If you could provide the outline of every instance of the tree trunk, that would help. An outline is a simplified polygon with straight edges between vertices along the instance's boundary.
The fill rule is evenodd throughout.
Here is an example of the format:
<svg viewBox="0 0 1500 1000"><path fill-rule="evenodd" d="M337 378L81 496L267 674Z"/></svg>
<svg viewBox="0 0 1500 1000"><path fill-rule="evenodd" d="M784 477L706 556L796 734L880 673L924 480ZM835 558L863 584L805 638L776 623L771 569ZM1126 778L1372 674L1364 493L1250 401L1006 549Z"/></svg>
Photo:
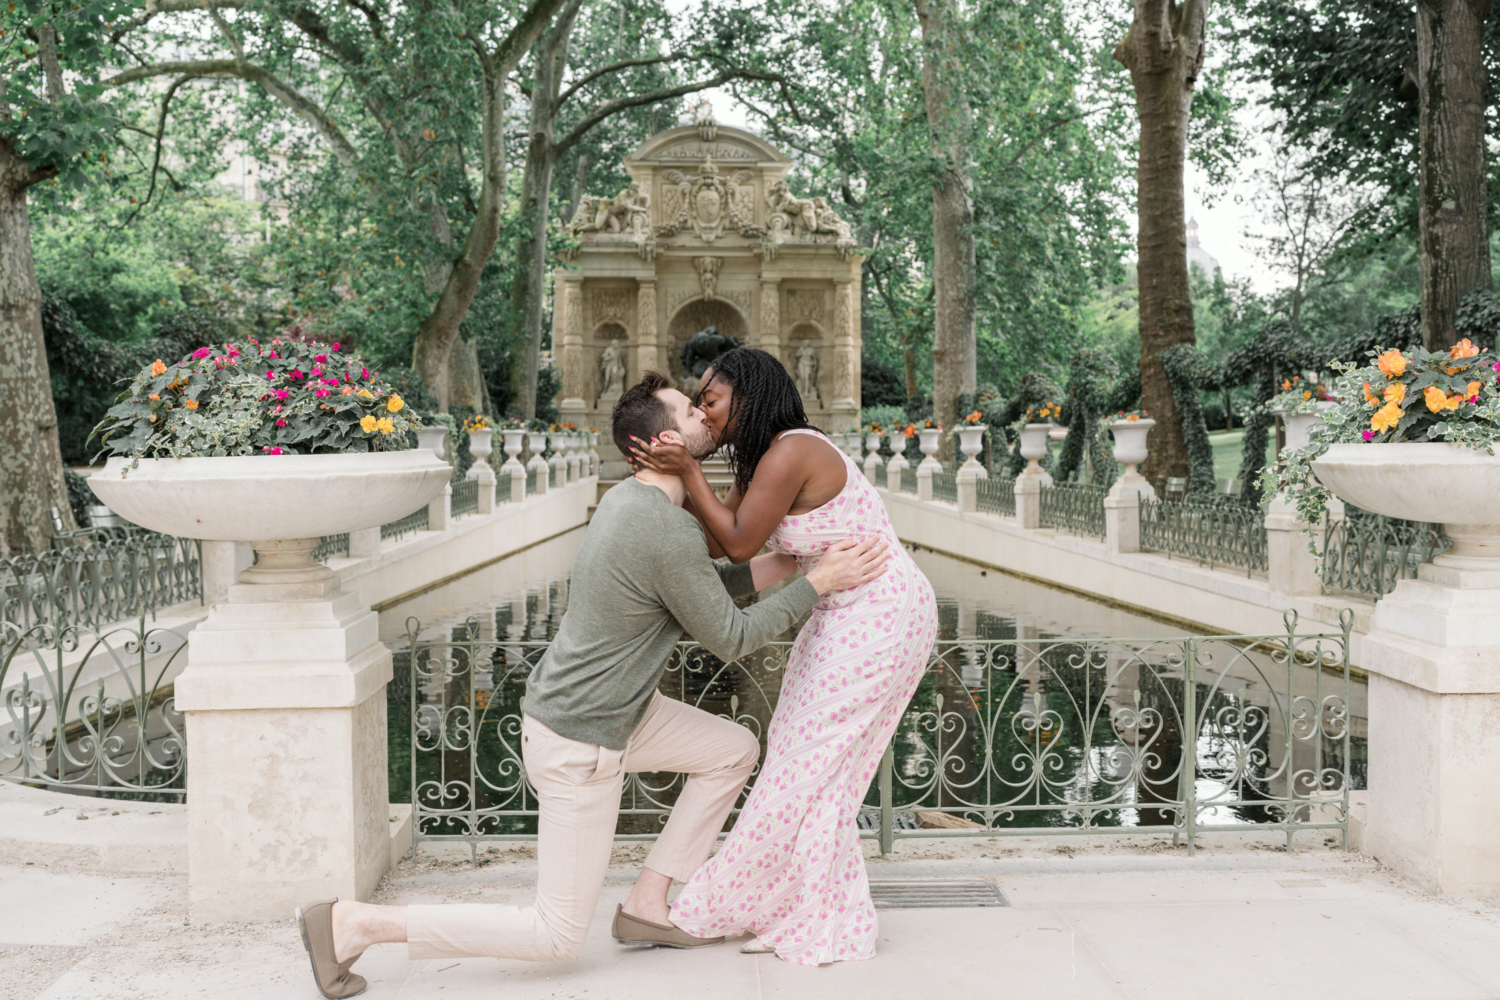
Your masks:
<svg viewBox="0 0 1500 1000"><path fill-rule="evenodd" d="M959 14L947 0L918 0L917 9L923 37L923 86L931 152L944 166L941 182L933 190L935 316L933 390L934 420L945 426L952 425L958 394L975 392L977 385L975 286L972 185L968 172L967 137L973 119L956 56L961 39L954 20ZM946 461L953 456L953 441L944 434L939 458Z"/></svg>
<svg viewBox="0 0 1500 1000"><path fill-rule="evenodd" d="M1485 139L1483 33L1490 0L1419 0L1417 7L1420 161L1421 322L1424 347L1433 352L1449 349L1458 338L1452 321L1461 296L1475 288L1491 288Z"/></svg>
<svg viewBox="0 0 1500 1000"><path fill-rule="evenodd" d="M1179 6L1166 0L1135 0L1132 25L1113 56L1131 71L1140 125L1138 160L1138 263L1142 406L1156 422L1148 437L1149 456L1140 472L1149 479L1189 476L1189 465L1182 422L1160 356L1175 344L1195 341L1186 246L1184 191L1184 162L1192 89L1203 60L1207 0L1187 0Z"/></svg>
<svg viewBox="0 0 1500 1000"><path fill-rule="evenodd" d="M565 71L569 41L582 0L570 0L550 29L534 45L534 72L531 91L530 137L522 187L522 210L516 253L516 272L512 297L512 315L519 328L516 343L524 346L524 367L511 372L512 397L524 399L524 417L535 418L543 325L550 195L557 156L554 140L562 78Z"/></svg>
<svg viewBox="0 0 1500 1000"><path fill-rule="evenodd" d="M47 548L53 532L49 509L57 506L66 529L75 527L68 501L41 320L41 293L36 276L30 242L26 190L32 184L52 175L37 172L15 153L8 141L0 138L0 515L4 516L0 547L14 553L39 552Z"/></svg>
<svg viewBox="0 0 1500 1000"><path fill-rule="evenodd" d="M915 352L909 342L903 347L903 364L907 399L911 400L918 395L918 388L915 356Z"/></svg>
<svg viewBox="0 0 1500 1000"><path fill-rule="evenodd" d="M483 179L477 213L460 257L456 260L433 310L420 326L413 346L413 366L421 375L428 389L436 399L441 412L446 412L450 401L450 353L459 333L460 325L475 294L484 268L498 240L501 227L505 182L505 167L503 133L503 75L487 70L483 77L482 137L483 151Z"/></svg>

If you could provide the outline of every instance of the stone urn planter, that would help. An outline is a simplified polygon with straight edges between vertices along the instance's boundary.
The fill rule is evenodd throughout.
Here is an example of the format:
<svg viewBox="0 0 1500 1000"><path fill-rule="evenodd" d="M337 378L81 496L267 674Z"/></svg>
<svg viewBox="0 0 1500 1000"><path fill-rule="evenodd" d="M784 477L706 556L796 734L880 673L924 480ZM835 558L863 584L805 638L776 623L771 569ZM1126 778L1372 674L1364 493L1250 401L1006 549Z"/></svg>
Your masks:
<svg viewBox="0 0 1500 1000"><path fill-rule="evenodd" d="M864 439L866 453L863 464L863 469L866 476L872 483L877 483L883 464L879 455L879 450L884 436L874 432L865 432Z"/></svg>
<svg viewBox="0 0 1500 1000"><path fill-rule="evenodd" d="M208 457L175 459L141 459L136 469L126 457L109 458L104 470L89 477L90 488L111 509L133 523L164 534L205 540L248 541L259 555L258 564L241 574L241 583L278 583L328 579L331 572L308 558L322 536L381 526L418 510L443 491L453 470L424 447L410 450L353 454Z"/></svg>
<svg viewBox="0 0 1500 1000"><path fill-rule="evenodd" d="M551 487L560 488L567 483L567 462L564 455L565 447L565 435L559 431L553 431L548 433L548 441L551 454L550 464L552 472L552 478Z"/></svg>
<svg viewBox="0 0 1500 1000"><path fill-rule="evenodd" d="M1282 451L1295 450L1307 446L1310 442L1310 430L1321 423L1323 412L1334 408L1337 404L1331 401L1319 402L1317 411L1291 413L1280 409L1272 410L1274 414L1282 418L1285 430L1285 445Z"/></svg>
<svg viewBox="0 0 1500 1000"><path fill-rule="evenodd" d="M1320 482L1347 503L1389 517L1444 524L1454 548L1417 567L1417 579L1402 579L1375 606L1358 664L1369 672L1369 772L1386 776L1369 791L1369 818L1362 850L1380 857L1429 891L1466 897L1500 894L1500 855L1493 848L1493 818L1500 814L1500 792L1490 778L1500 767L1500 741L1495 741L1495 719L1500 718L1500 462L1500 457L1446 443L1333 444L1310 466Z"/></svg>
<svg viewBox="0 0 1500 1000"><path fill-rule="evenodd" d="M907 447L908 439L904 433L894 431L890 436L890 446L893 456L887 464L887 468L903 469L908 467L910 463L906 458L904 453Z"/></svg>
<svg viewBox="0 0 1500 1000"><path fill-rule="evenodd" d="M924 457L918 468L931 468L935 471L939 471L941 467L936 457L941 445L942 428L923 428L918 431L919 437L919 446Z"/></svg>
<svg viewBox="0 0 1500 1000"><path fill-rule="evenodd" d="M194 922L278 920L311 897L328 896L369 900L390 859L385 687L392 678L392 653L380 642L377 615L310 555L322 535L376 528L422 508L446 489L452 469L428 448L376 453L143 459L115 458L87 481L100 499L136 523L163 533L207 540L250 541L259 557L188 638L188 664L175 683L175 707L185 713L193 761L187 771L189 915Z"/></svg>
<svg viewBox="0 0 1500 1000"><path fill-rule="evenodd" d="M487 461L493 450L492 437L494 433L492 427L468 431L470 453L474 460L466 474L467 479L477 479L483 474L482 470L490 468Z"/></svg>
<svg viewBox="0 0 1500 1000"><path fill-rule="evenodd" d="M600 467L600 457L597 451L600 436L598 431L587 432L587 456L591 475L598 475Z"/></svg>
<svg viewBox="0 0 1500 1000"><path fill-rule="evenodd" d="M430 450L440 459L444 458L448 436L448 429L439 425L437 426L425 426L416 428L419 448Z"/></svg>
<svg viewBox="0 0 1500 1000"><path fill-rule="evenodd" d="M985 479L989 476L983 466L978 462L977 457L983 450L984 445L983 440L987 427L983 425L967 425L959 428L960 450L967 458L959 471L969 473L976 478Z"/></svg>
<svg viewBox="0 0 1500 1000"><path fill-rule="evenodd" d="M503 441L503 446L507 459L503 466L504 470L519 469L524 469L519 460L519 456L523 450L526 433L523 429L506 429L502 431Z"/></svg>
<svg viewBox="0 0 1500 1000"><path fill-rule="evenodd" d="M1025 424L1020 435L1020 449L1022 456L1028 460L1028 464L1022 475L1045 476L1045 472L1039 465L1040 460L1048 455L1050 448L1050 438L1051 424Z"/></svg>
<svg viewBox="0 0 1500 1000"><path fill-rule="evenodd" d="M546 434L538 431L530 431L527 436L528 448L531 456L527 464L528 469L536 471L536 492L545 493L548 487L549 471L549 465L543 454L546 448Z"/></svg>
<svg viewBox="0 0 1500 1000"><path fill-rule="evenodd" d="M1126 466L1125 476L1138 476L1137 466L1148 458L1147 440L1150 431L1155 425L1154 419L1143 418L1135 421L1120 420L1108 424L1114 438L1113 452L1114 460Z"/></svg>

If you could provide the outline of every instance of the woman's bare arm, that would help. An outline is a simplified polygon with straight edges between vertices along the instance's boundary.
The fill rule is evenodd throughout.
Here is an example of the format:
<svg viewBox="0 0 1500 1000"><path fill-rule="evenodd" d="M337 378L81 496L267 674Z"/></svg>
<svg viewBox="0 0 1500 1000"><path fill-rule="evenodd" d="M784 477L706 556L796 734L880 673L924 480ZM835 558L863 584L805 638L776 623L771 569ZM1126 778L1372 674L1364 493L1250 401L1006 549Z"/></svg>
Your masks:
<svg viewBox="0 0 1500 1000"><path fill-rule="evenodd" d="M717 499L698 465L680 445L659 441L651 445L637 441L633 456L643 465L660 473L681 476L698 518L723 553L736 562L744 562L757 554L816 472L837 473L839 484L824 502L842 489L847 473L838 454L824 442L808 435L788 435L774 442L757 465L754 482L734 510Z"/></svg>

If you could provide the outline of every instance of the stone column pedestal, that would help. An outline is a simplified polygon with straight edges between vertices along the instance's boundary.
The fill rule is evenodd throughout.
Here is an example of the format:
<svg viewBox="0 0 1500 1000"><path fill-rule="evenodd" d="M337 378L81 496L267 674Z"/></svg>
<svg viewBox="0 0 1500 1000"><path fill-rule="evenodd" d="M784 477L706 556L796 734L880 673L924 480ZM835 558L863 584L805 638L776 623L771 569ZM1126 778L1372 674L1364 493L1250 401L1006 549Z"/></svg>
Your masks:
<svg viewBox="0 0 1500 1000"><path fill-rule="evenodd" d="M900 492L902 475L905 469L909 467L909 463L901 453L896 453L886 465L887 489L891 492Z"/></svg>
<svg viewBox="0 0 1500 1000"><path fill-rule="evenodd" d="M478 481L476 513L483 515L492 513L495 507L496 479L496 473L486 464L471 468L471 473L477 468L482 470L474 477Z"/></svg>
<svg viewBox="0 0 1500 1000"><path fill-rule="evenodd" d="M1134 472L1133 464L1127 473L1114 483L1104 500L1106 528L1106 544L1110 552L1123 553L1140 552L1140 498L1153 492L1148 480Z"/></svg>
<svg viewBox="0 0 1500 1000"><path fill-rule="evenodd" d="M933 497L932 482L933 468L925 461L918 466L916 474L918 487L918 499L924 502L931 501Z"/></svg>
<svg viewBox="0 0 1500 1000"><path fill-rule="evenodd" d="M977 483L980 477L975 470L961 470L956 477L957 507L961 513L977 512Z"/></svg>
<svg viewBox="0 0 1500 1000"><path fill-rule="evenodd" d="M308 582L232 585L228 596L189 637L189 665L176 683L176 705L185 712L193 759L187 773L189 889L189 914L194 922L286 919L297 905L330 896L368 900L388 864L388 800L385 687L392 676L392 653L378 640L377 615L328 576ZM318 541L304 538L307 552Z"/></svg>
<svg viewBox="0 0 1500 1000"><path fill-rule="evenodd" d="M512 468L507 468L510 478L510 490L509 503L521 503L525 500L526 478L526 468L518 463Z"/></svg>
<svg viewBox="0 0 1500 1000"><path fill-rule="evenodd" d="M1043 481L1042 476L1030 474L1029 470L1016 478L1014 490L1016 513L1019 527L1030 529L1040 528L1040 491Z"/></svg>
<svg viewBox="0 0 1500 1000"><path fill-rule="evenodd" d="M229 590L242 571L250 567L254 561L254 553L249 543L226 541L203 541L202 546L202 557L203 603L210 606L227 600Z"/></svg>
<svg viewBox="0 0 1500 1000"><path fill-rule="evenodd" d="M428 505L428 530L447 531L451 524L451 510L452 490L451 483L444 487L443 493L435 497Z"/></svg>
<svg viewBox="0 0 1500 1000"><path fill-rule="evenodd" d="M1496 536L1494 527L1447 524L1455 549L1418 568L1418 580L1403 580L1377 604L1359 664L1369 672L1369 818L1363 849L1430 891L1448 896L1477 897L1500 895L1500 796L1493 777L1500 772L1500 571L1482 545L1468 544L1467 534Z"/></svg>
<svg viewBox="0 0 1500 1000"><path fill-rule="evenodd" d="M380 554L381 531L379 527L350 532L350 540L349 555L353 558L375 558Z"/></svg>

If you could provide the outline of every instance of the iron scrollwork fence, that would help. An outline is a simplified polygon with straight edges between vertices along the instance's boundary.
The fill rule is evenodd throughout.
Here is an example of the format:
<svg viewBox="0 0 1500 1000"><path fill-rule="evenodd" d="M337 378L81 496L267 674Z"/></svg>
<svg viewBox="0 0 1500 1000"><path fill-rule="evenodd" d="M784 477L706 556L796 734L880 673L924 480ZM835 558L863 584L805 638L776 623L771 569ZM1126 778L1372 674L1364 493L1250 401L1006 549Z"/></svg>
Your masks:
<svg viewBox="0 0 1500 1000"><path fill-rule="evenodd" d="M1191 852L1196 832L1256 827L1292 834L1309 829L1347 830L1349 792L1354 778L1348 647L1352 614L1345 611L1338 634L1298 634L1295 613L1287 612L1285 632L1276 635L1153 639L963 639L938 641L861 810L862 835L879 838L885 850L897 838L928 835L1139 834L1164 831L1185 839ZM538 804L520 755L521 701L525 680L547 646L545 642L485 638L474 619L441 639L422 640L415 619L408 623L409 650L399 654L410 679L409 728L414 841L454 841L476 848L484 841L534 839ZM764 742L791 643L774 642L751 656L725 663L689 641L678 646L660 685L663 693L745 726ZM658 833L683 785L681 774L627 774L616 837L648 840ZM947 813L970 822L972 828L922 831L897 820L920 811ZM738 813L754 780L735 804Z"/></svg>
<svg viewBox="0 0 1500 1000"><path fill-rule="evenodd" d="M76 539L66 547L0 560L0 622L26 629L37 625L98 627L202 597L201 542L137 529L104 529L86 540Z"/></svg>
<svg viewBox="0 0 1500 1000"><path fill-rule="evenodd" d="M1012 516L1016 515L1015 488L1015 477L1002 477L997 474L976 481L976 505L978 510Z"/></svg>
<svg viewBox="0 0 1500 1000"><path fill-rule="evenodd" d="M427 530L429 523L429 508L425 505L416 511L393 522L381 526L381 540L398 539L405 535L421 530Z"/></svg>
<svg viewBox="0 0 1500 1000"><path fill-rule="evenodd" d="M1060 482L1040 487L1040 524L1076 534L1104 538L1106 534L1106 522L1103 501L1108 492L1106 488L1082 483Z"/></svg>
<svg viewBox="0 0 1500 1000"><path fill-rule="evenodd" d="M468 514L476 513L478 508L478 496L479 482L477 478L458 480L452 484L451 511L451 516L456 519Z"/></svg>
<svg viewBox="0 0 1500 1000"><path fill-rule="evenodd" d="M918 478L915 464L904 467L900 471L900 491L913 494L918 494Z"/></svg>
<svg viewBox="0 0 1500 1000"><path fill-rule="evenodd" d="M26 629L0 622L0 696L4 703L4 717L0 719L0 778L63 791L83 791L153 800L181 800L185 794L187 751L184 715L174 707L172 677L186 659L186 639L172 630L148 627L143 616L136 626L99 631L85 627L38 625Z"/></svg>
<svg viewBox="0 0 1500 1000"><path fill-rule="evenodd" d="M319 544L312 552L310 557L316 562L324 562L331 557L339 555L347 557L349 553L350 541L350 536L348 532L340 534L321 537Z"/></svg>
<svg viewBox="0 0 1500 1000"><path fill-rule="evenodd" d="M1198 503L1191 501L1164 501L1143 495L1140 499L1140 543L1142 548L1191 558L1209 566L1221 565L1243 568L1247 576L1256 571L1265 572L1269 566L1268 546L1264 517L1259 508L1235 503Z"/></svg>
<svg viewBox="0 0 1500 1000"><path fill-rule="evenodd" d="M1439 527L1422 523L1394 521L1386 516L1367 514L1330 520L1325 523L1320 575L1324 593L1351 593L1377 600L1392 591L1400 579L1416 579L1418 567L1450 548L1453 543Z"/></svg>
<svg viewBox="0 0 1500 1000"><path fill-rule="evenodd" d="M947 471L935 471L932 475L932 493L933 499L955 504L958 502L957 494L956 473Z"/></svg>

